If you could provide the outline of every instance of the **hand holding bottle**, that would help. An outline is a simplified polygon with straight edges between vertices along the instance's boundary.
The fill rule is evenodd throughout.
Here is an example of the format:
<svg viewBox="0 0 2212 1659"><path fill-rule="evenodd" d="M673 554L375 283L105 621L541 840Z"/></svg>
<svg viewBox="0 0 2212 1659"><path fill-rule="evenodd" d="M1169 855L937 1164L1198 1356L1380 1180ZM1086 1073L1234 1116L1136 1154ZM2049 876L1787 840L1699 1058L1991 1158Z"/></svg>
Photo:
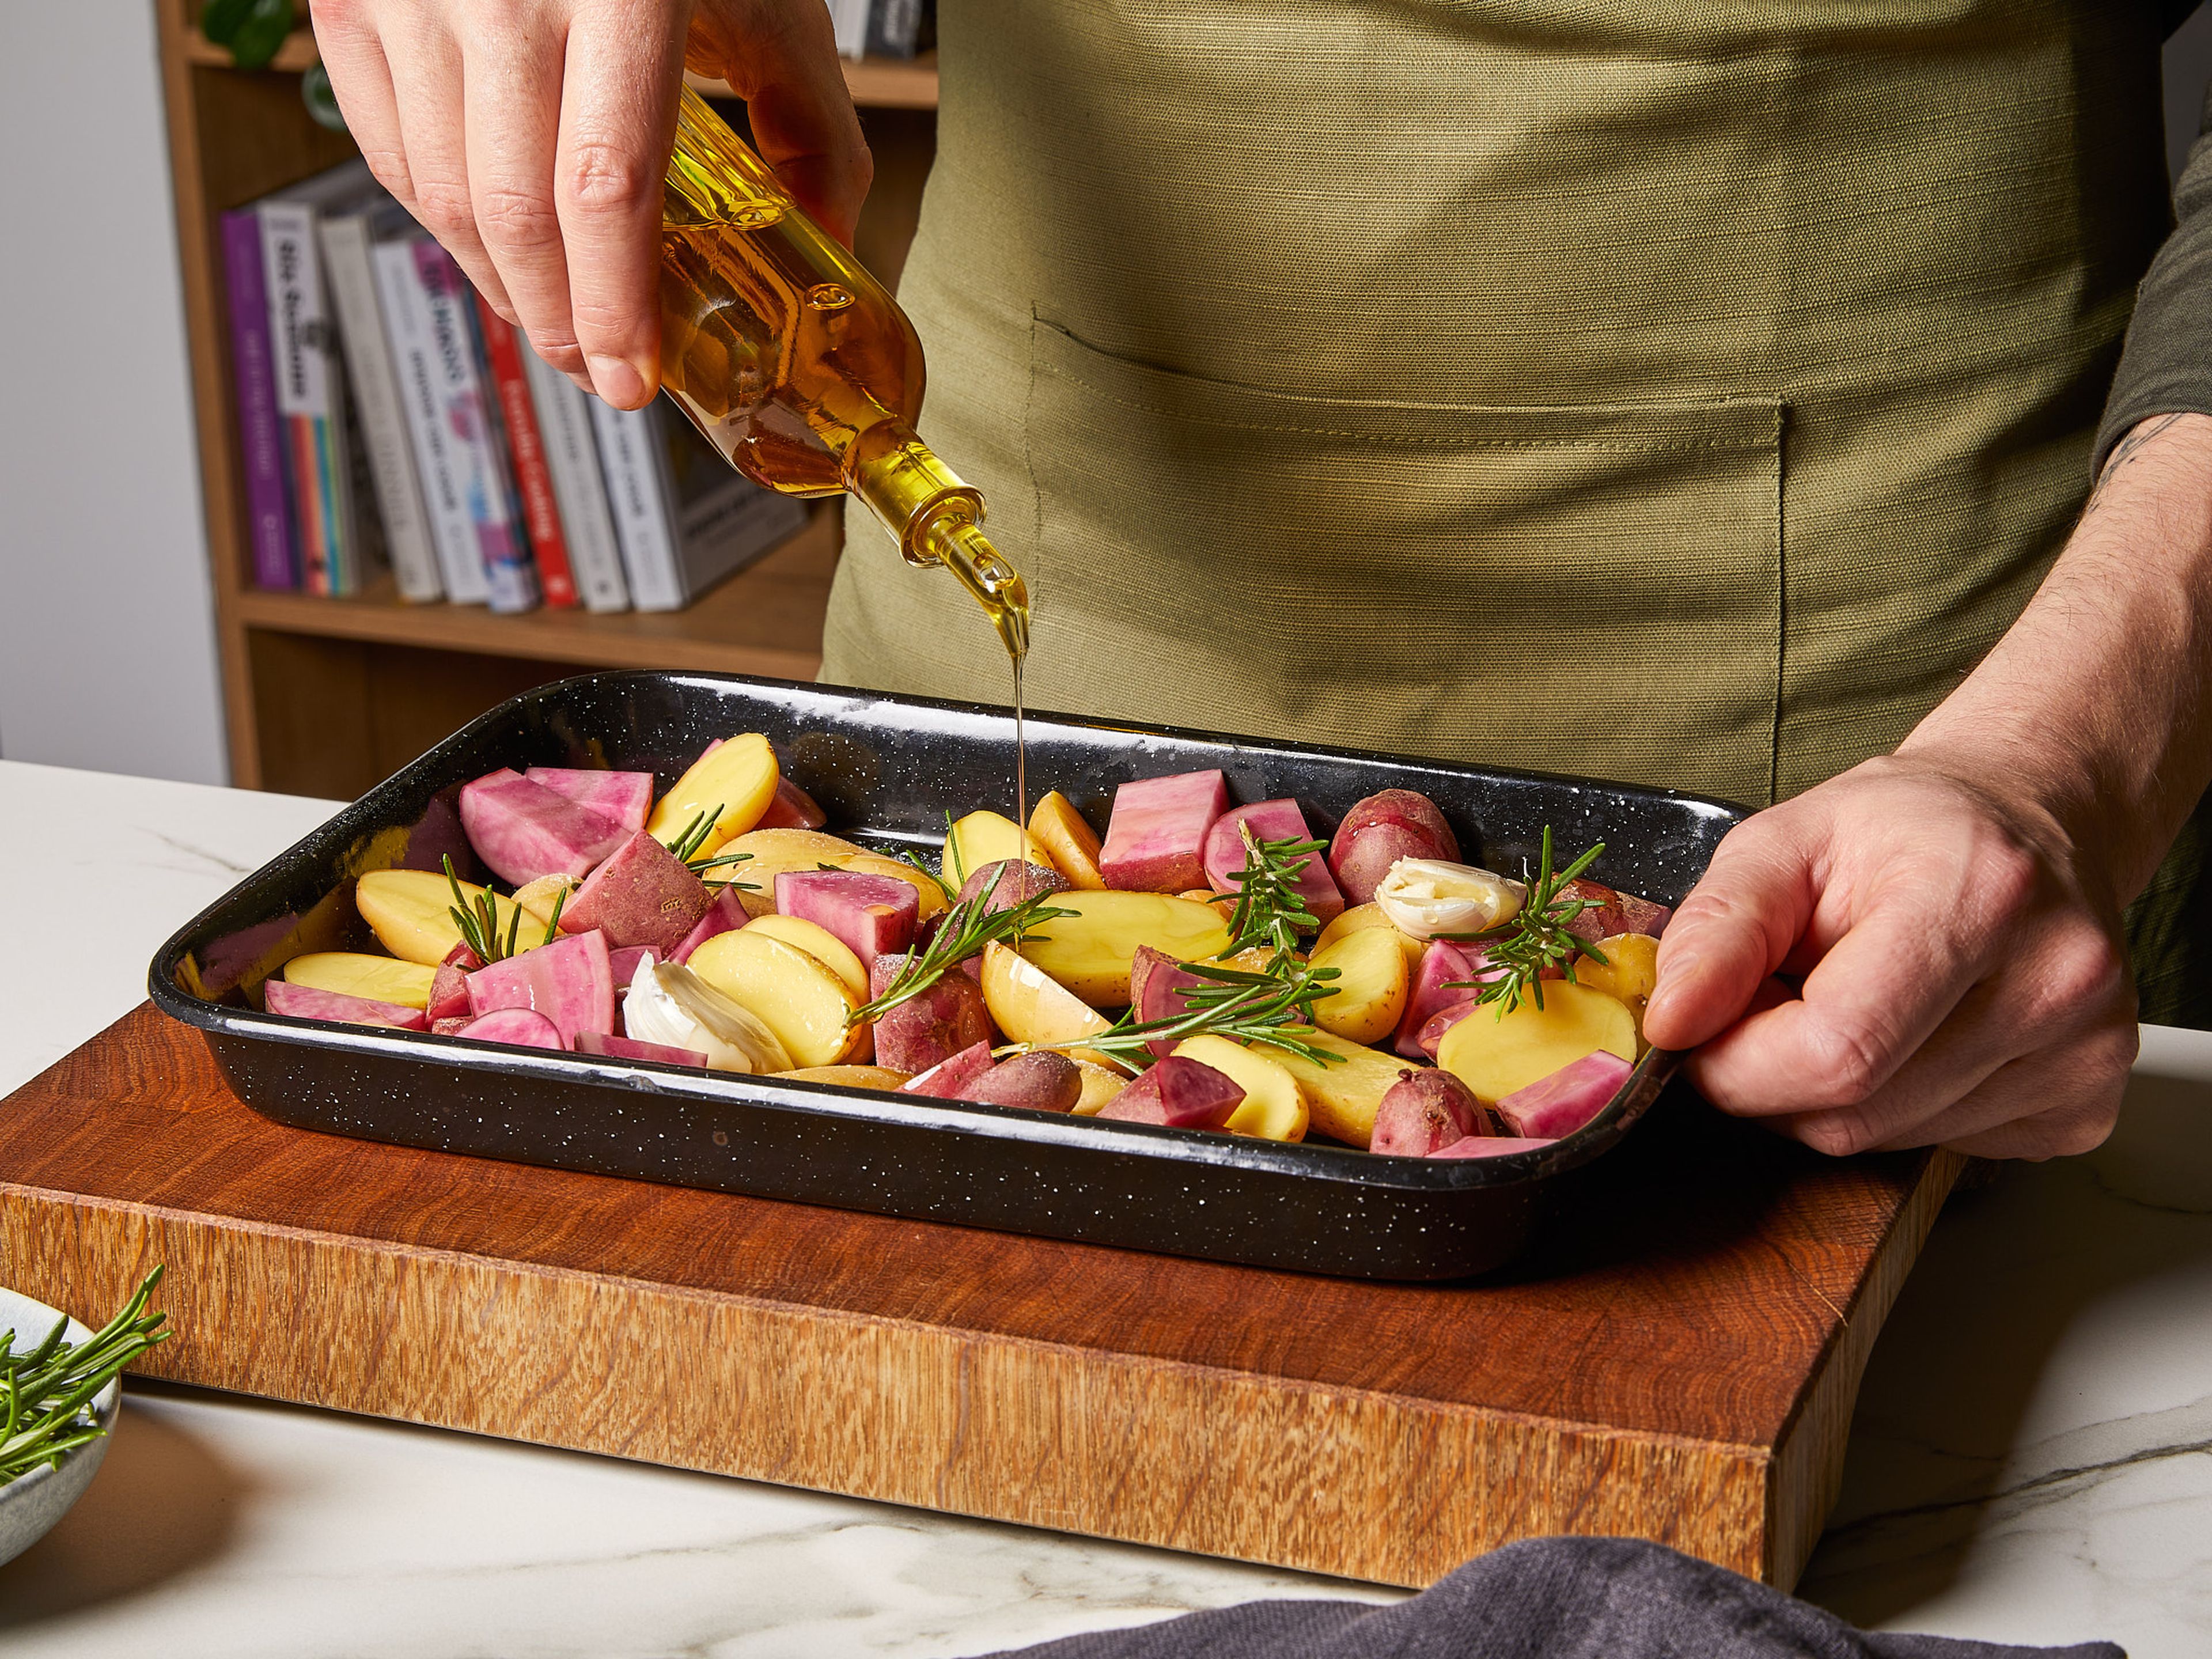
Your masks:
<svg viewBox="0 0 2212 1659"><path fill-rule="evenodd" d="M618 408L641 407L658 388L662 179L672 143L683 69L725 77L746 102L757 148L810 214L848 244L872 175L872 161L837 62L829 13L820 0L313 0L313 28L337 99L373 173L449 250L493 307L524 326L540 356Z"/></svg>

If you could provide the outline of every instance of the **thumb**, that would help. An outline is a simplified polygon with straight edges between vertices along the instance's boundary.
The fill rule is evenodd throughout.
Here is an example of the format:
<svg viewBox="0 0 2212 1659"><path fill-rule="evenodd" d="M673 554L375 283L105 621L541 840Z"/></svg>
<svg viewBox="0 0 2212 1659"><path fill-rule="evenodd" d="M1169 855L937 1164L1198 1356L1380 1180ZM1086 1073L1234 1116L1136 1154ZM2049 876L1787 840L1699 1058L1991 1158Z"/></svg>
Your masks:
<svg viewBox="0 0 2212 1659"><path fill-rule="evenodd" d="M687 43L686 66L698 73L720 75L745 103L754 146L811 216L848 248L872 177L872 161L838 59L829 7L784 0L703 0L694 15Z"/></svg>
<svg viewBox="0 0 2212 1659"><path fill-rule="evenodd" d="M1659 950L1656 984L1644 1012L1644 1033L1655 1047L1679 1050L1692 1048L1717 1035L1745 1014L1763 984L1780 967L1812 918L1817 896L1812 872L1817 828L1802 806L1759 813L1736 828L1724 840L1705 874L1668 923Z"/></svg>

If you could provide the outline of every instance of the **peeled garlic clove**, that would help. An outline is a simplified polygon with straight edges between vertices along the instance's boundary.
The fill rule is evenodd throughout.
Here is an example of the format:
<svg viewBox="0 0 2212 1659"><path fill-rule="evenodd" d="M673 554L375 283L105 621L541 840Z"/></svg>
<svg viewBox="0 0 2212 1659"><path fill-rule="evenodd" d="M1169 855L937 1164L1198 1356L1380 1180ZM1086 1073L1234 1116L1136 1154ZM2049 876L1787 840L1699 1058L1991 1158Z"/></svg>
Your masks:
<svg viewBox="0 0 2212 1659"><path fill-rule="evenodd" d="M1510 921L1521 909L1526 890L1522 884L1481 868L1441 860L1406 858L1396 860L1375 892L1374 901L1397 928L1413 938L1426 939L1443 934L1473 934L1488 932Z"/></svg>
<svg viewBox="0 0 2212 1659"><path fill-rule="evenodd" d="M639 963L623 1009L625 1029L633 1038L690 1048L706 1054L710 1067L752 1073L793 1070L793 1063L783 1044L758 1018L679 964L655 963L648 957Z"/></svg>

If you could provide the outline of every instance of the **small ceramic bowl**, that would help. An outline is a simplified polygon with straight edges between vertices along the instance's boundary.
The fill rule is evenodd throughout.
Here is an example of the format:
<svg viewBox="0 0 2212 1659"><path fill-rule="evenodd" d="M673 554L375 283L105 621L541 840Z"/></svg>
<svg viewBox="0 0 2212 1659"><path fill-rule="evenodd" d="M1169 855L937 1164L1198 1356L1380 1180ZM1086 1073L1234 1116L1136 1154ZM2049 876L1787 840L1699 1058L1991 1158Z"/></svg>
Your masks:
<svg viewBox="0 0 2212 1659"><path fill-rule="evenodd" d="M90 1402L94 1416L109 1433L64 1454L58 1467L43 1464L0 1487L0 1564L14 1559L49 1531L84 1492L100 1465L111 1440L120 1403L120 1381L112 1381ZM0 1332L15 1331L13 1348L19 1352L42 1341L64 1315L26 1296L0 1287ZM65 1340L80 1343L94 1334L72 1318L68 1322Z"/></svg>

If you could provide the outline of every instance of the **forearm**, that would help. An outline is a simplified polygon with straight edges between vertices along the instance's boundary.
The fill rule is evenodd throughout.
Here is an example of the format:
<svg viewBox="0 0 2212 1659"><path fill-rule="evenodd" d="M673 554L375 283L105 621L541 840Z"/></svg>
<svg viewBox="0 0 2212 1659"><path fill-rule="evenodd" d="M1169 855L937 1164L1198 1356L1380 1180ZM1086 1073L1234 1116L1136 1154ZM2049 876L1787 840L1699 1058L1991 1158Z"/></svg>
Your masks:
<svg viewBox="0 0 2212 1659"><path fill-rule="evenodd" d="M1939 762L1997 792L2039 805L2075 847L2092 851L2121 904L2142 890L2212 776L2212 416L2184 413L2143 420L2113 452L2068 546L2017 623L1954 693L1923 720L1898 752Z"/></svg>

